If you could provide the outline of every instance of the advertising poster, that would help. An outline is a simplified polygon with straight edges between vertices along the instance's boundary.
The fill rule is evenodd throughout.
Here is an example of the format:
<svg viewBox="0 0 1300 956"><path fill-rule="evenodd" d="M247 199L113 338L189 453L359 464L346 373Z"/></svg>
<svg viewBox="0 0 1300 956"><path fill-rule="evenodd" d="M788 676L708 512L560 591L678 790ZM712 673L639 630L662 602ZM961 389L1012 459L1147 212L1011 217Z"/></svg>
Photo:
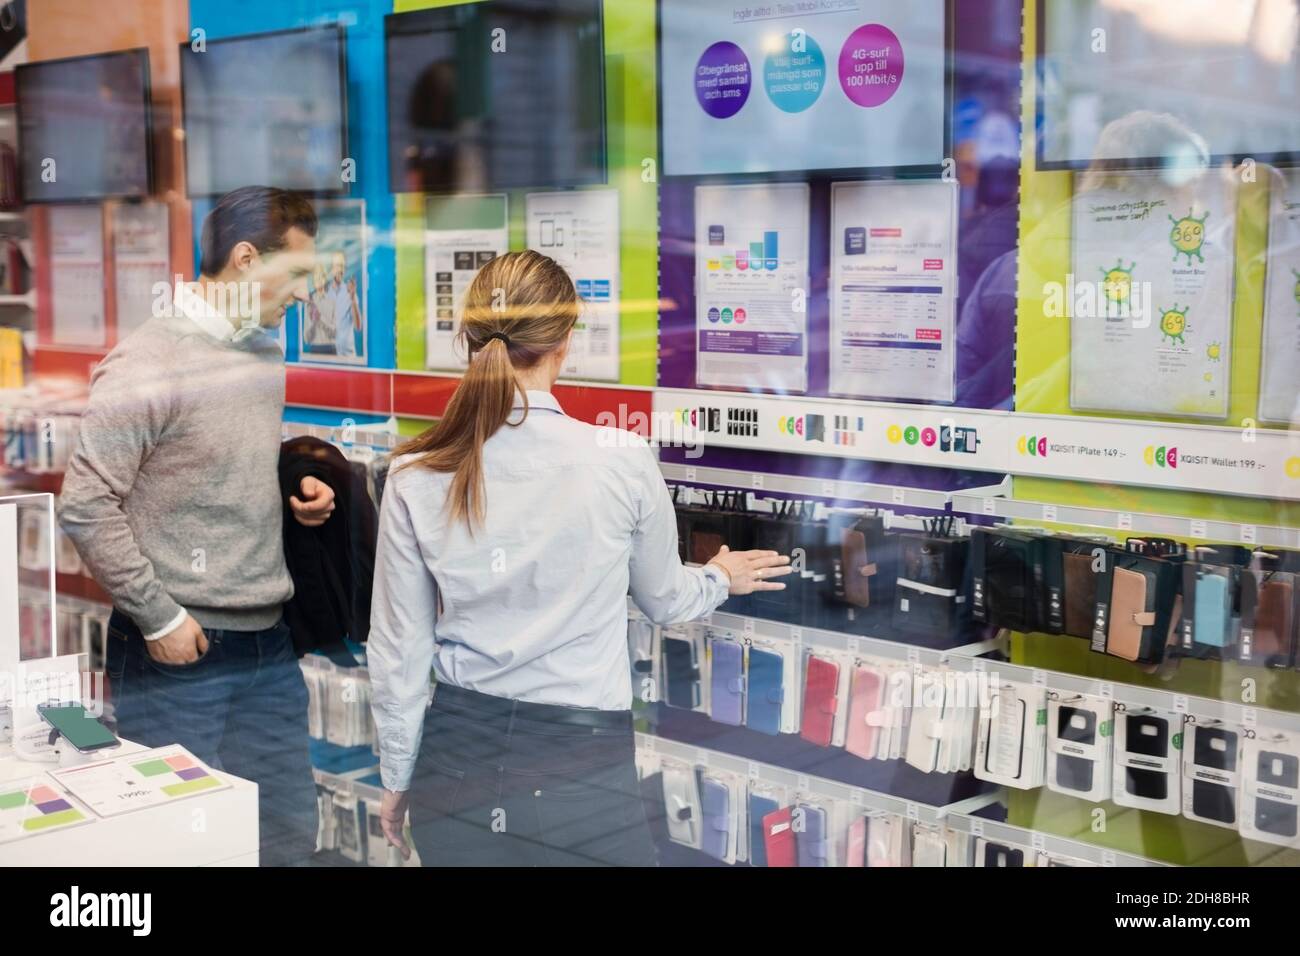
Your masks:
<svg viewBox="0 0 1300 956"><path fill-rule="evenodd" d="M697 385L803 393L808 386L807 300L809 285L809 188L805 183L724 186L698 186L695 191L695 240Z"/></svg>
<svg viewBox="0 0 1300 956"><path fill-rule="evenodd" d="M426 367L431 370L456 371L466 368L467 358L463 342L459 337L461 311L465 292L480 268L508 250L507 195L429 197L426 201L425 220L426 358Z"/></svg>
<svg viewBox="0 0 1300 956"><path fill-rule="evenodd" d="M618 192L615 188L527 194L525 212L528 247L551 257L569 272L583 302L562 377L615 381L619 379L619 341L620 260Z"/></svg>
<svg viewBox="0 0 1300 956"><path fill-rule="evenodd" d="M103 347L107 345L105 319L104 287L105 277L102 208L98 205L53 206L49 211L51 287L54 344Z"/></svg>
<svg viewBox="0 0 1300 956"><path fill-rule="evenodd" d="M830 392L843 396L950 403L954 400L955 303L957 183L941 181L837 183L832 185L830 315L831 319Z"/></svg>
<svg viewBox="0 0 1300 956"><path fill-rule="evenodd" d="M771 2L663 0L661 8L664 173L670 176L775 171L938 165L944 157L945 52L945 3L941 0L830 0Z"/></svg>
<svg viewBox="0 0 1300 956"><path fill-rule="evenodd" d="M301 358L305 361L353 364L366 364L366 315L367 261L364 200L337 200L317 203L319 224L316 240L317 262L309 284L309 302L298 306Z"/></svg>
<svg viewBox="0 0 1300 956"><path fill-rule="evenodd" d="M1122 173L1106 187L1085 191L1073 197L1073 269L1061 294L1071 317L1071 405L1075 409L1222 419L1227 414L1233 292L1234 194L1230 178L1217 172L1206 172L1186 184L1172 185L1158 173Z"/></svg>
<svg viewBox="0 0 1300 956"><path fill-rule="evenodd" d="M1300 422L1300 318L1300 177L1295 170L1277 170L1271 183L1271 213L1268 242L1259 415L1260 420L1285 423Z"/></svg>
<svg viewBox="0 0 1300 956"><path fill-rule="evenodd" d="M140 204L120 205L113 211L113 229L117 333L120 341L151 317L154 299L152 289L155 283L172 284L169 254L169 212L165 203L145 202Z"/></svg>

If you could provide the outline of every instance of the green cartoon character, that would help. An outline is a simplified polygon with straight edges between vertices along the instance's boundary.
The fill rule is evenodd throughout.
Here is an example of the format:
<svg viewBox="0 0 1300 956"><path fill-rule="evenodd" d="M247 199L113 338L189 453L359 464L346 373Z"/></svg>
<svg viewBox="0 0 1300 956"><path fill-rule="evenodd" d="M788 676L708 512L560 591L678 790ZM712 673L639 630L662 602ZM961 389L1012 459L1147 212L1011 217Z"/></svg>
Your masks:
<svg viewBox="0 0 1300 956"><path fill-rule="evenodd" d="M1199 261L1204 262L1202 251L1205 235L1205 222L1209 214L1208 210L1199 220L1192 215L1193 210L1189 208L1188 216L1176 219L1170 214L1169 219L1174 224L1170 234L1170 241L1175 249L1174 262L1180 255L1186 255L1189 266L1194 255Z"/></svg>
<svg viewBox="0 0 1300 956"><path fill-rule="evenodd" d="M1185 344L1184 336L1187 329L1187 308L1175 306L1169 310L1161 310L1161 317L1159 325L1163 340L1168 337L1171 345L1176 344Z"/></svg>
<svg viewBox="0 0 1300 956"><path fill-rule="evenodd" d="M1293 287L1293 296L1297 303L1300 304L1300 271L1293 268L1292 271L1296 279L1295 285Z"/></svg>
<svg viewBox="0 0 1300 956"><path fill-rule="evenodd" d="M1116 265L1108 269L1104 267L1100 268L1103 274L1102 289L1105 299L1116 304L1127 302L1130 296L1132 283L1132 274L1136 264L1134 261L1126 270L1122 264L1122 259L1118 259Z"/></svg>

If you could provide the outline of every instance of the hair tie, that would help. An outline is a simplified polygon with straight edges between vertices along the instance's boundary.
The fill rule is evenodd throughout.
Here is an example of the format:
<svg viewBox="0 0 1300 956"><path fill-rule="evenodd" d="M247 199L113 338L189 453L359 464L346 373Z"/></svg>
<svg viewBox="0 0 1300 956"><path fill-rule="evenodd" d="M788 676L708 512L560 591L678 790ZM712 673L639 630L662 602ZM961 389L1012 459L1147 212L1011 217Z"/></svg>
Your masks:
<svg viewBox="0 0 1300 956"><path fill-rule="evenodd" d="M486 347L487 343L495 339L500 339L505 345L508 350L510 347L510 341L507 335L503 332L497 331L488 336L484 342L484 347Z"/></svg>

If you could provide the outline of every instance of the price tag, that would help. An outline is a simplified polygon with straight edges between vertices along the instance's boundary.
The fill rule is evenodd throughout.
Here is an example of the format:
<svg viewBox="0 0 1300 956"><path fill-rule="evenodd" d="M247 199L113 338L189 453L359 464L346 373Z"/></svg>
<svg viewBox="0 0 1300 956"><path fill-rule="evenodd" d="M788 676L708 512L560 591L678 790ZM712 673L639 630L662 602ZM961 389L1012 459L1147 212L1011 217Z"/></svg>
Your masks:
<svg viewBox="0 0 1300 956"><path fill-rule="evenodd" d="M1243 727L1254 729L1256 727L1257 713L1255 707L1243 707L1241 714Z"/></svg>
<svg viewBox="0 0 1300 956"><path fill-rule="evenodd" d="M1195 519L1191 521L1189 530L1190 536L1194 538L1203 539L1207 537L1207 526L1204 520Z"/></svg>
<svg viewBox="0 0 1300 956"><path fill-rule="evenodd" d="M748 778L752 781L758 781L760 777L760 767L758 763L754 761L749 761L747 765L747 772Z"/></svg>
<svg viewBox="0 0 1300 956"><path fill-rule="evenodd" d="M853 654L859 653L860 643L857 637L848 637L846 640L846 645L849 652Z"/></svg>
<svg viewBox="0 0 1300 956"><path fill-rule="evenodd" d="M1113 700L1114 696L1114 687L1112 682L1103 681L1098 684L1098 695L1104 699Z"/></svg>
<svg viewBox="0 0 1300 956"><path fill-rule="evenodd" d="M1127 531L1132 530L1133 524L1131 513L1119 513L1117 516L1117 526L1118 530Z"/></svg>
<svg viewBox="0 0 1300 956"><path fill-rule="evenodd" d="M743 633L746 635L751 635L754 633L755 623L753 618L747 617L743 619Z"/></svg>
<svg viewBox="0 0 1300 956"><path fill-rule="evenodd" d="M685 471L686 479L687 483L694 483L697 479L697 469L692 466L688 466Z"/></svg>
<svg viewBox="0 0 1300 956"><path fill-rule="evenodd" d="M915 821L919 821L919 807L916 803L908 802L906 808L906 815L909 820Z"/></svg>
<svg viewBox="0 0 1300 956"><path fill-rule="evenodd" d="M764 476L760 473L754 473L751 478L751 484L754 489L762 489L764 486Z"/></svg>
<svg viewBox="0 0 1300 956"><path fill-rule="evenodd" d="M983 498L983 513L986 515L996 515L996 509L997 499L990 497Z"/></svg>
<svg viewBox="0 0 1300 956"><path fill-rule="evenodd" d="M905 489L896 486L892 491L892 499L895 504L904 504L906 499L906 493Z"/></svg>
<svg viewBox="0 0 1300 956"><path fill-rule="evenodd" d="M984 834L984 820L981 818L971 818L970 823L970 834L975 837L982 837Z"/></svg>
<svg viewBox="0 0 1300 956"><path fill-rule="evenodd" d="M1103 850L1101 854L1101 867L1116 867L1116 853L1112 850Z"/></svg>
<svg viewBox="0 0 1300 956"><path fill-rule="evenodd" d="M1045 687L1047 684L1047 672L1040 669L1034 669L1032 673L1032 685L1039 687Z"/></svg>
<svg viewBox="0 0 1300 956"><path fill-rule="evenodd" d="M836 497L834 481L822 481L822 497L830 499L834 499Z"/></svg>
<svg viewBox="0 0 1300 956"><path fill-rule="evenodd" d="M983 673L986 671L987 663L983 658L976 658L972 660L973 670L978 673Z"/></svg>
<svg viewBox="0 0 1300 956"><path fill-rule="evenodd" d="M920 661L919 649L913 646L908 648L907 653L907 661L914 665L918 665Z"/></svg>
<svg viewBox="0 0 1300 956"><path fill-rule="evenodd" d="M1045 850L1045 838L1042 833L1034 832L1031 836L1031 845L1034 850L1041 852Z"/></svg>
<svg viewBox="0 0 1300 956"><path fill-rule="evenodd" d="M796 788L803 793L808 793L811 789L809 778L805 775L798 775L796 781Z"/></svg>
<svg viewBox="0 0 1300 956"><path fill-rule="evenodd" d="M861 790L853 789L850 793L850 803L851 805L860 807L865 805L865 798L863 793Z"/></svg>
<svg viewBox="0 0 1300 956"><path fill-rule="evenodd" d="M789 632L791 640L796 644L802 644L802 629L799 627L791 627Z"/></svg>
<svg viewBox="0 0 1300 956"><path fill-rule="evenodd" d="M1046 522L1053 522L1057 521L1057 509L1055 505L1049 504L1044 504L1042 511L1042 520Z"/></svg>
<svg viewBox="0 0 1300 956"><path fill-rule="evenodd" d="M710 751L699 747L696 752L696 762L699 766L706 767L710 766Z"/></svg>
<svg viewBox="0 0 1300 956"><path fill-rule="evenodd" d="M1174 695L1173 702L1174 710L1179 713L1185 714L1188 710L1188 699L1186 695Z"/></svg>
<svg viewBox="0 0 1300 956"><path fill-rule="evenodd" d="M1257 529L1255 525L1240 525L1240 541L1244 544L1255 544L1257 540Z"/></svg>

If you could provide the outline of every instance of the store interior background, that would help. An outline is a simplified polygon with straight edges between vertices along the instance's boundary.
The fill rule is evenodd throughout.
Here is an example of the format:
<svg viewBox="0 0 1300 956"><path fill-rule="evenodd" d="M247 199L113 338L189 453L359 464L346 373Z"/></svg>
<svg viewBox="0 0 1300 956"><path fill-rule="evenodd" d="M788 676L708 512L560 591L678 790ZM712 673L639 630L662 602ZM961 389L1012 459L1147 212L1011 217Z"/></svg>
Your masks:
<svg viewBox="0 0 1300 956"><path fill-rule="evenodd" d="M200 27L210 39L339 21L347 28L348 138L357 173L350 197L365 199L368 234L365 366L344 368L303 362L293 334L288 341L288 421L332 428L349 419L361 427L394 421L401 435L417 434L438 418L457 378L425 371L424 196L389 192L383 16L443 4L416 0L130 0L26 0L26 40L0 66L147 46L154 108L155 199L168 205L172 271L192 278L197 260L197 232L210 203L186 198L177 49ZM998 110L1023 131L1035 128L1035 4L1004 0L955 0L952 131L962 196L958 257L963 295L998 256L1016 256L1019 283L986 327L965 330L972 339L1004 337L1007 345L978 359L990 377L957 405L1069 416L1069 325L1043 319L1043 284L1069 273L1071 172L1035 169L1033 136L1021 136L1011 156L975 141L976 119ZM593 421L600 412L649 417L654 387L693 388L694 306L664 290L689 288L691 256L666 241L684 228L690 242L689 187L643 175L667 131L657 129L656 6L652 0L605 0L604 9L608 183L619 195L621 276L620 378L618 384L561 384L556 393L568 414ZM1300 853L1244 842L1237 833L1172 816L1106 806L1111 824L1104 833L1090 833L1092 805L1041 789L1010 795L1009 822L1175 863L1296 865ZM1217 699L1235 699L1244 678L1258 681L1258 707L1300 711L1300 673L1185 660L1170 682L1140 673L1127 663L1090 652L1086 643L1036 634L1014 636L1011 660L1024 665ZM1300 525L1294 502L1038 478L1016 478L1011 496L1035 501L1281 527ZM1230 423L1253 417L1259 377L1269 179L1262 175L1239 193ZM100 350L60 345L53 337L45 207L23 209L9 228L30 231L35 298L24 304L0 304L0 323L35 332L26 385L87 380L94 364L116 342L111 250L105 266L108 343ZM919 486L938 480L937 470L840 458L802 459L783 454L710 451L693 464ZM928 802L928 789L951 782L909 779L908 768L885 767L854 782ZM815 213L822 184L814 183L812 275L824 284L828 224ZM60 476L7 470L5 488L57 492ZM74 600L104 601L93 581L59 575L60 594ZM510 248L524 249L523 189L510 195ZM827 328L824 286L808 319L813 340ZM105 250L110 250L116 204L104 203ZM13 103L12 73L0 74L0 101ZM671 862L701 864L703 856L682 850ZM982 486L988 475L946 476ZM338 769L352 758L333 754Z"/></svg>

